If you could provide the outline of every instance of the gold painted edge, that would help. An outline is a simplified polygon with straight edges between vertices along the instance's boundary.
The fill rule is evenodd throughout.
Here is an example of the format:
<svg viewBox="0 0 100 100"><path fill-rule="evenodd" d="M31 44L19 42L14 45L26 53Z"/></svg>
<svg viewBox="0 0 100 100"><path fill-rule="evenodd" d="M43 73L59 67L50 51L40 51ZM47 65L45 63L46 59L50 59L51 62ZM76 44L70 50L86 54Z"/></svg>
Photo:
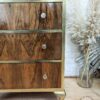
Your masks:
<svg viewBox="0 0 100 100"><path fill-rule="evenodd" d="M19 64L30 63L34 63L43 62L48 63L46 62L50 63L48 62L53 63L63 62L61 61L63 60L40 60L42 59L38 60L39 59L35 60L11 60L7 61L9 60L4 60L0 61L0 64L10 64L8 63L13 64Z"/></svg>
<svg viewBox="0 0 100 100"><path fill-rule="evenodd" d="M17 92L15 93L20 92L51 92L60 91L58 92L65 90L61 88L51 88L53 89L49 88L44 88L46 89L40 88L35 89L37 88L34 89L0 89L0 93L3 92L1 93L12 92Z"/></svg>
<svg viewBox="0 0 100 100"><path fill-rule="evenodd" d="M44 30L40 29L42 30L37 30L33 29L35 30L0 30L0 34L26 34L35 32L42 33L49 33L47 32L51 33L55 33L59 32L59 33L63 31L60 29L54 29L50 30L52 29Z"/></svg>
<svg viewBox="0 0 100 100"><path fill-rule="evenodd" d="M65 98L66 94L66 91L64 90L60 91L55 91L54 94L58 96L64 96Z"/></svg>
<svg viewBox="0 0 100 100"><path fill-rule="evenodd" d="M0 2L4 3L9 2L62 2L64 0L0 0Z"/></svg>
<svg viewBox="0 0 100 100"><path fill-rule="evenodd" d="M61 88L64 88L64 71L65 67L64 69L65 65L65 22L66 10L65 11L66 7L66 0L63 0L63 4L61 5L63 5L62 16L62 32L63 30L62 39L62 64L61 73L62 71L61 78L62 76L61 84Z"/></svg>

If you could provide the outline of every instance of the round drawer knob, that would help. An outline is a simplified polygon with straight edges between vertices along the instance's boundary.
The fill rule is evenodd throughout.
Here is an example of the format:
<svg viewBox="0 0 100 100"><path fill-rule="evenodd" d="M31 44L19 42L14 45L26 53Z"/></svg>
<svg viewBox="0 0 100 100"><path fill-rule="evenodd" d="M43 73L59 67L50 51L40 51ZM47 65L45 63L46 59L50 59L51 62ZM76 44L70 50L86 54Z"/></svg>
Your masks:
<svg viewBox="0 0 100 100"><path fill-rule="evenodd" d="M41 13L41 18L44 19L46 18L46 13L42 12L44 13Z"/></svg>
<svg viewBox="0 0 100 100"><path fill-rule="evenodd" d="M47 47L47 45L46 44L42 44L42 49L46 49Z"/></svg>
<svg viewBox="0 0 100 100"><path fill-rule="evenodd" d="M48 78L46 74L44 74L43 77L44 80L48 80L46 79Z"/></svg>

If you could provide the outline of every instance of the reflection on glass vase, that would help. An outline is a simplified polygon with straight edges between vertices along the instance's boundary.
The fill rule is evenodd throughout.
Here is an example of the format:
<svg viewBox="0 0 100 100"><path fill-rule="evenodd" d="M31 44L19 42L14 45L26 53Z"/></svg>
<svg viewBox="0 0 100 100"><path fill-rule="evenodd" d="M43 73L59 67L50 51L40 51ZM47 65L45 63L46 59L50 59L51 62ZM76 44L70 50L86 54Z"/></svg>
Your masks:
<svg viewBox="0 0 100 100"><path fill-rule="evenodd" d="M79 76L77 79L78 85L84 88L91 88L92 87L93 79L93 75L94 74L90 73L89 68L90 67L86 66L84 67L83 67L80 69Z"/></svg>

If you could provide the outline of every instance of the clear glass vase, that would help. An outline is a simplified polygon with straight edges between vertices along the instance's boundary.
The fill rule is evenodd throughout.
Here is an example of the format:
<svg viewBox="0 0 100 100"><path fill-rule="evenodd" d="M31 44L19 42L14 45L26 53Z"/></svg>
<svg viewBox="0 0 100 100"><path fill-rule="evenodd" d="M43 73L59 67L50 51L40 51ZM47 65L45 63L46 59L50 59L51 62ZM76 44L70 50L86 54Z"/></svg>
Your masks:
<svg viewBox="0 0 100 100"><path fill-rule="evenodd" d="M85 67L83 67L80 69L79 76L77 79L77 81L78 85L84 88L91 88L93 83L93 73L92 75L89 71L89 68Z"/></svg>

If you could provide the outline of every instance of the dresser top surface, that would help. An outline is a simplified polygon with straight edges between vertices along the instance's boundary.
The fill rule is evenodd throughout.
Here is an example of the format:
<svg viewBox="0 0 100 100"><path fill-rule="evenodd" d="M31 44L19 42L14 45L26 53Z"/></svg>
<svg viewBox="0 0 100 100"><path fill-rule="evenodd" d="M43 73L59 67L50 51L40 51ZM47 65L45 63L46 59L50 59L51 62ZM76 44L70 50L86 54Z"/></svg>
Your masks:
<svg viewBox="0 0 100 100"><path fill-rule="evenodd" d="M1 3L5 2L3 3L10 2L63 2L65 0L0 0Z"/></svg>

